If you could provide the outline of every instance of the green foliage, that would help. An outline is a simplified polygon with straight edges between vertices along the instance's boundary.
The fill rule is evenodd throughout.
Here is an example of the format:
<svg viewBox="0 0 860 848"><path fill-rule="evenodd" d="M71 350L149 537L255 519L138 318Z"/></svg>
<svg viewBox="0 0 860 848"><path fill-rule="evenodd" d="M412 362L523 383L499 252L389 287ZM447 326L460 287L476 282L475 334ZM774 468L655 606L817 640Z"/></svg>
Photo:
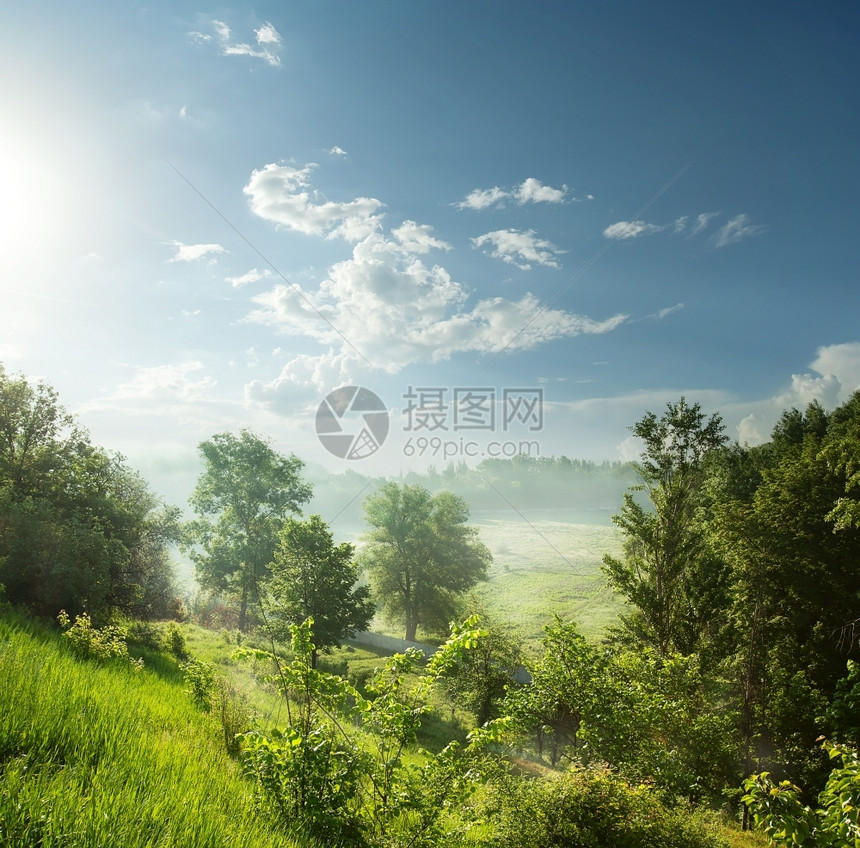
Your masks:
<svg viewBox="0 0 860 848"><path fill-rule="evenodd" d="M312 620L292 628L294 660L280 669L279 678L290 707L287 730L266 734L256 730L246 735L245 769L257 782L261 807L278 812L284 822L298 820L326 838L349 844L429 846L439 844L441 819L453 801L469 791L472 779L468 767L489 735L479 736L463 751L453 742L436 755L424 754L423 763L406 761L407 747L414 742L422 717L428 714L430 693L480 635L471 620L453 632L451 639L436 653L416 680L409 680L422 656L417 649L393 656L367 685L367 698L342 678L313 668ZM254 657L258 653L244 649L240 653Z"/></svg>
<svg viewBox="0 0 860 848"><path fill-rule="evenodd" d="M96 617L117 610L140 617L164 615L175 593L168 547L177 538L177 512L160 504L140 476L125 466L123 459L91 445L88 435L58 403L56 392L44 383L32 384L24 377L9 377L0 364L0 576L11 602L26 605L38 614L54 618L62 608L74 615L85 610Z"/></svg>
<svg viewBox="0 0 860 848"><path fill-rule="evenodd" d="M228 433L217 434L199 445L205 468L190 499L191 505L200 518L186 525L186 545L195 564L198 581L203 588L212 592L234 594L240 598L239 629L245 631L248 602L257 600L258 586L268 575L268 564L272 561L280 528L287 514L300 512L300 506L311 498L311 488L298 477L304 463L292 454L288 457L277 454L266 441L244 429L238 436Z"/></svg>
<svg viewBox="0 0 860 848"><path fill-rule="evenodd" d="M94 627L88 614L84 613L76 617L73 624L65 611L61 610L57 618L63 630L63 635L71 646L74 653L80 658L104 661L118 659L134 664L129 654L126 640L127 634L125 629L117 625L107 625L99 629Z"/></svg>
<svg viewBox="0 0 860 848"><path fill-rule="evenodd" d="M825 741L823 745L831 761L842 761L831 772L824 790L818 795L818 806L813 809L800 801L801 791L787 780L775 785L767 771L754 775L744 782L745 794L742 801L750 806L756 826L763 829L772 845L781 846L802 845L839 848L860 847L860 761L856 750Z"/></svg>
<svg viewBox="0 0 860 848"><path fill-rule="evenodd" d="M590 768L573 767L562 774L554 774L540 780L505 776L493 782L479 812L494 827L476 843L494 848L588 848L723 848L724 844L706 821L684 809L674 809L664 806L650 787L630 783L608 769L599 766Z"/></svg>
<svg viewBox="0 0 860 848"><path fill-rule="evenodd" d="M313 637L315 648L312 659L316 664L316 649L327 650L370 625L374 610L367 586L357 586L359 572L353 561L354 546L345 542L335 547L331 532L320 516L312 515L305 523L288 517L280 533L279 544L270 567L273 575L267 586L267 613L277 637L287 635L289 626L312 618L314 623Z"/></svg>
<svg viewBox="0 0 860 848"><path fill-rule="evenodd" d="M707 637L720 610L725 604L725 567L710 552L697 513L706 457L726 442L720 417L716 414L706 421L698 403L690 406L683 397L675 405L670 403L661 419L649 411L630 430L645 443L641 460L635 466L650 504L647 509L630 493L625 495L621 512L613 519L626 535L624 559L605 556L604 569L610 584L635 608L633 614L621 616L627 634L638 642L651 645L664 655L670 652L690 653Z"/></svg>
<svg viewBox="0 0 860 848"><path fill-rule="evenodd" d="M192 659L182 664L183 675L186 685L186 691L196 706L205 712L209 712L212 708L216 682L216 678L214 665L210 663Z"/></svg>
<svg viewBox="0 0 860 848"><path fill-rule="evenodd" d="M523 657L517 642L481 616L482 634L471 649L463 654L457 663L445 676L443 684L447 696L457 705L472 713L478 727L502 714L501 704L509 688L516 686L515 673L522 667Z"/></svg>
<svg viewBox="0 0 860 848"><path fill-rule="evenodd" d="M477 530L467 524L469 512L465 501L449 492L442 492L434 496L421 486L398 485L392 482L384 485L365 501L365 515L370 528L361 556L361 563L368 571L376 602L386 615L405 624L405 638L414 642L418 626L432 633L446 632L449 623L457 617L459 596L485 577L492 558L490 552L478 539Z"/></svg>
<svg viewBox="0 0 860 848"><path fill-rule="evenodd" d="M669 797L681 796L696 801L718 798L723 787L739 778L734 769L733 715L718 707L719 695L702 673L697 657L659 656L653 649L602 651L586 641L574 625L559 622L546 628L543 656L529 665L532 681L509 694L506 706L521 731L534 734L539 757L547 755L553 767L565 761L583 765L607 762L631 779L650 782Z"/></svg>
<svg viewBox="0 0 860 848"><path fill-rule="evenodd" d="M189 659L189 654L188 649L183 631L176 622L169 622L166 627L163 634L163 640L166 648L175 658L181 661Z"/></svg>

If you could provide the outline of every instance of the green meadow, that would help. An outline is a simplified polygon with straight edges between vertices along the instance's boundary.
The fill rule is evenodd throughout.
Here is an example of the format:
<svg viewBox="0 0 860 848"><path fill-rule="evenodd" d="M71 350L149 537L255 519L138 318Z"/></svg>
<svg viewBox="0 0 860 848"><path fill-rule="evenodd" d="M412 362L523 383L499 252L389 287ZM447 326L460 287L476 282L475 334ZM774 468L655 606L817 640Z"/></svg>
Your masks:
<svg viewBox="0 0 860 848"><path fill-rule="evenodd" d="M621 538L606 511L534 510L518 513L473 515L473 524L479 528L482 540L491 550L494 559L487 581L476 587L475 592L491 618L501 626L515 632L527 646L537 643L543 635L543 627L557 615L565 621L574 621L588 639L599 640L616 619L624 604L607 586L600 567L604 554L618 555L621 548Z"/></svg>

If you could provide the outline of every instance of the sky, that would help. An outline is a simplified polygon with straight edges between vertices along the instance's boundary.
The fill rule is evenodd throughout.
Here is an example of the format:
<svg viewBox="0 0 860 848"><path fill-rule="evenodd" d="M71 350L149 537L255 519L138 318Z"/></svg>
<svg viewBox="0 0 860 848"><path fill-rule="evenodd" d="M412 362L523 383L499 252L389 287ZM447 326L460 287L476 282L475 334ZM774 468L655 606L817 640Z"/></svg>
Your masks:
<svg viewBox="0 0 860 848"><path fill-rule="evenodd" d="M636 458L630 424L682 397L723 418L730 438L753 445L767 439L782 410L817 400L832 409L860 386L860 294L857 247L860 115L860 8L854 2L563 2L332 0L260 3L56 2L7 3L0 34L0 360L8 372L48 381L100 446L123 453L171 501L185 500L200 466L196 445L216 433L249 429L315 466L376 475L521 453L603 461Z"/></svg>

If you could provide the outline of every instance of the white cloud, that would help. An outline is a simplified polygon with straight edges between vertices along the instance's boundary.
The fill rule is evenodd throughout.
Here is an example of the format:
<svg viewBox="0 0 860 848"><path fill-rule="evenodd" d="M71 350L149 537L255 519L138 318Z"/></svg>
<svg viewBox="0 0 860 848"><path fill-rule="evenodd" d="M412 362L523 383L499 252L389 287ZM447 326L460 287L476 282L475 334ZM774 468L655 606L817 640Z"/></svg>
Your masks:
<svg viewBox="0 0 860 848"><path fill-rule="evenodd" d="M233 287L237 288L266 279L273 277L273 273L268 269L261 270L254 268L239 276L227 277L226 279Z"/></svg>
<svg viewBox="0 0 860 848"><path fill-rule="evenodd" d="M361 360L353 355L329 351L324 354L313 356L304 354L297 356L285 365L278 376L269 381L253 380L245 386L244 394L246 403L261 406L282 415L293 416L309 412L319 404L321 398L334 387L354 383L366 383L372 380L372 373Z"/></svg>
<svg viewBox="0 0 860 848"><path fill-rule="evenodd" d="M561 189L555 189L544 185L538 180L534 178L528 178L515 190L514 195L518 203L523 204L530 202L533 203L545 202L552 203L563 203L568 187L564 184Z"/></svg>
<svg viewBox="0 0 860 848"><path fill-rule="evenodd" d="M187 245L175 240L167 243L176 248L176 253L168 262L190 262L197 261L208 256L227 253L226 249L219 244L197 244Z"/></svg>
<svg viewBox="0 0 860 848"><path fill-rule="evenodd" d="M256 46L249 43L234 41L230 27L222 21L211 19L208 24L214 32L214 37L207 33L196 31L190 33L191 38L198 43L203 44L217 42L221 54L225 56L236 55L261 59L271 66L275 67L280 66L280 50L282 43L282 38L274 26L267 22L254 31Z"/></svg>
<svg viewBox="0 0 860 848"><path fill-rule="evenodd" d="M461 209L469 209L480 211L488 208L494 205L500 205L511 195L497 186L490 189L475 189L462 201L455 205Z"/></svg>
<svg viewBox="0 0 860 848"><path fill-rule="evenodd" d="M392 230L392 234L402 247L405 252L419 254L424 254L433 249L438 249L447 251L451 249L451 245L441 240L437 239L431 235L432 228L427 225L419 225L407 219L399 228Z"/></svg>
<svg viewBox="0 0 860 848"><path fill-rule="evenodd" d="M537 238L534 230L523 231L511 229L492 231L471 240L474 247L493 246L490 255L523 270L529 270L534 263L557 269L561 267L556 258L563 252L548 240Z"/></svg>
<svg viewBox="0 0 860 848"><path fill-rule="evenodd" d="M839 398L840 402L846 401L855 390L860 389L860 342L841 343L818 348L816 358L810 366L821 375L832 375L839 381L843 388Z"/></svg>
<svg viewBox="0 0 860 848"><path fill-rule="evenodd" d="M712 220L721 213L715 212L707 212L696 215L691 226L687 227L690 216L681 216L669 224L654 224L640 220L616 222L605 228L603 234L604 238L615 240L625 240L655 234L669 230L676 236L689 230L691 236L698 235L706 229ZM710 244L715 247L723 247L737 242L743 239L759 235L767 230L767 226L751 224L748 214L742 213L727 221L710 239Z"/></svg>
<svg viewBox="0 0 860 848"><path fill-rule="evenodd" d="M270 163L252 173L244 191L249 197L252 211L262 218L296 231L311 235L324 235L330 238L339 236L351 242L358 242L380 227L380 218L378 214L384 204L373 198L362 197L346 202L316 201L316 192L313 196L306 190L310 184L310 176L316 165L312 162L301 168Z"/></svg>
<svg viewBox="0 0 860 848"><path fill-rule="evenodd" d="M343 157L348 155L347 151L338 146L335 146L328 150L329 155L334 155Z"/></svg>
<svg viewBox="0 0 860 848"><path fill-rule="evenodd" d="M115 399L170 399L188 402L198 400L217 384L212 377L204 376L196 380L190 376L202 370L204 366L200 361L188 361L180 364L138 368L132 380L119 386L114 396Z"/></svg>
<svg viewBox="0 0 860 848"><path fill-rule="evenodd" d="M309 374L325 362L344 370L364 358L364 365L394 373L415 362L437 362L462 352L493 353L506 344L509 351L531 349L555 339L612 331L627 319L621 314L602 321L557 309L544 309L533 295L527 294L515 302L501 297L483 299L468 309L466 290L440 265L427 265L415 252L406 253L402 242L375 233L353 247L352 257L331 266L327 278L316 292L282 284L254 297L255 307L245 320L272 327L283 334L308 336L333 351L327 358L311 357L299 360L304 364L298 369L297 360L285 371L290 385L300 378L310 382ZM321 382L332 383L328 376Z"/></svg>
<svg viewBox="0 0 860 848"><path fill-rule="evenodd" d="M647 317L652 317L658 320L661 320L666 317L684 308L684 304L679 302L673 306L664 308Z"/></svg>
<svg viewBox="0 0 860 848"><path fill-rule="evenodd" d="M640 220L633 221L620 221L610 225L602 232L606 239L621 240L635 238L641 235L648 235L666 230L665 226L650 224Z"/></svg>
<svg viewBox="0 0 860 848"><path fill-rule="evenodd" d="M272 44L277 45L281 44L282 40L280 35L271 23L266 23L255 31L256 39L259 45L268 44Z"/></svg>
<svg viewBox="0 0 860 848"><path fill-rule="evenodd" d="M722 226L712 238L711 243L718 248L736 243L744 239L760 235L766 231L767 227L763 225L755 225L751 223L748 215L742 213L729 220L726 224Z"/></svg>
<svg viewBox="0 0 860 848"><path fill-rule="evenodd" d="M695 235L704 230L709 224L712 219L719 216L720 212L709 212L705 213L701 213L696 216L696 221L692 228L692 234Z"/></svg>
<svg viewBox="0 0 860 848"><path fill-rule="evenodd" d="M511 199L520 205L528 203L563 203L569 188L565 185L558 189L545 185L535 178L531 177L526 179L518 186L511 190L506 190L496 186L489 189L476 189L469 193L465 199L455 204L456 208L480 211L495 206L502 206L506 200Z"/></svg>

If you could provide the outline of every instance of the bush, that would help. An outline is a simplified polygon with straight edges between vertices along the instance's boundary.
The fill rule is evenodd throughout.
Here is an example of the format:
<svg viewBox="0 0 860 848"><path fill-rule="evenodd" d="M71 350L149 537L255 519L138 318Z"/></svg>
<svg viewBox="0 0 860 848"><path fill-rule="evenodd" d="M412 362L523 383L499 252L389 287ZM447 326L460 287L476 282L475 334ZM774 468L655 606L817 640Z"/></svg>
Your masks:
<svg viewBox="0 0 860 848"><path fill-rule="evenodd" d="M176 622L169 622L163 633L163 641L168 651L180 661L189 660L189 654L184 634L179 626Z"/></svg>
<svg viewBox="0 0 860 848"><path fill-rule="evenodd" d="M754 775L743 784L746 792L742 800L750 807L756 826L763 830L772 846L796 845L844 847L842 846L860 846L860 757L854 749L824 741L823 746L832 761L841 760L841 765L833 769L825 787L818 797L818 807L812 808L800 802L800 790L788 781L783 781L776 787L767 771Z"/></svg>
<svg viewBox="0 0 860 848"><path fill-rule="evenodd" d="M186 683L186 691L196 705L205 712L210 712L212 708L215 690L215 672L213 664L192 659L181 666Z"/></svg>
<svg viewBox="0 0 860 848"><path fill-rule="evenodd" d="M89 614L83 613L76 617L72 624L69 617L62 609L57 618L63 630L63 635L70 643L75 654L80 657L100 660L121 659L134 664L129 655L126 640L126 630L116 625L108 625L100 629L93 627Z"/></svg>
<svg viewBox="0 0 860 848"><path fill-rule="evenodd" d="M562 774L552 774L540 779L514 777L509 774L497 778L489 788L481 818L492 823L491 833L482 835L480 844L503 848L647 848L725 848L725 844L705 821L685 810L665 807L651 788L644 785L633 786L606 767L590 768L575 767Z"/></svg>

